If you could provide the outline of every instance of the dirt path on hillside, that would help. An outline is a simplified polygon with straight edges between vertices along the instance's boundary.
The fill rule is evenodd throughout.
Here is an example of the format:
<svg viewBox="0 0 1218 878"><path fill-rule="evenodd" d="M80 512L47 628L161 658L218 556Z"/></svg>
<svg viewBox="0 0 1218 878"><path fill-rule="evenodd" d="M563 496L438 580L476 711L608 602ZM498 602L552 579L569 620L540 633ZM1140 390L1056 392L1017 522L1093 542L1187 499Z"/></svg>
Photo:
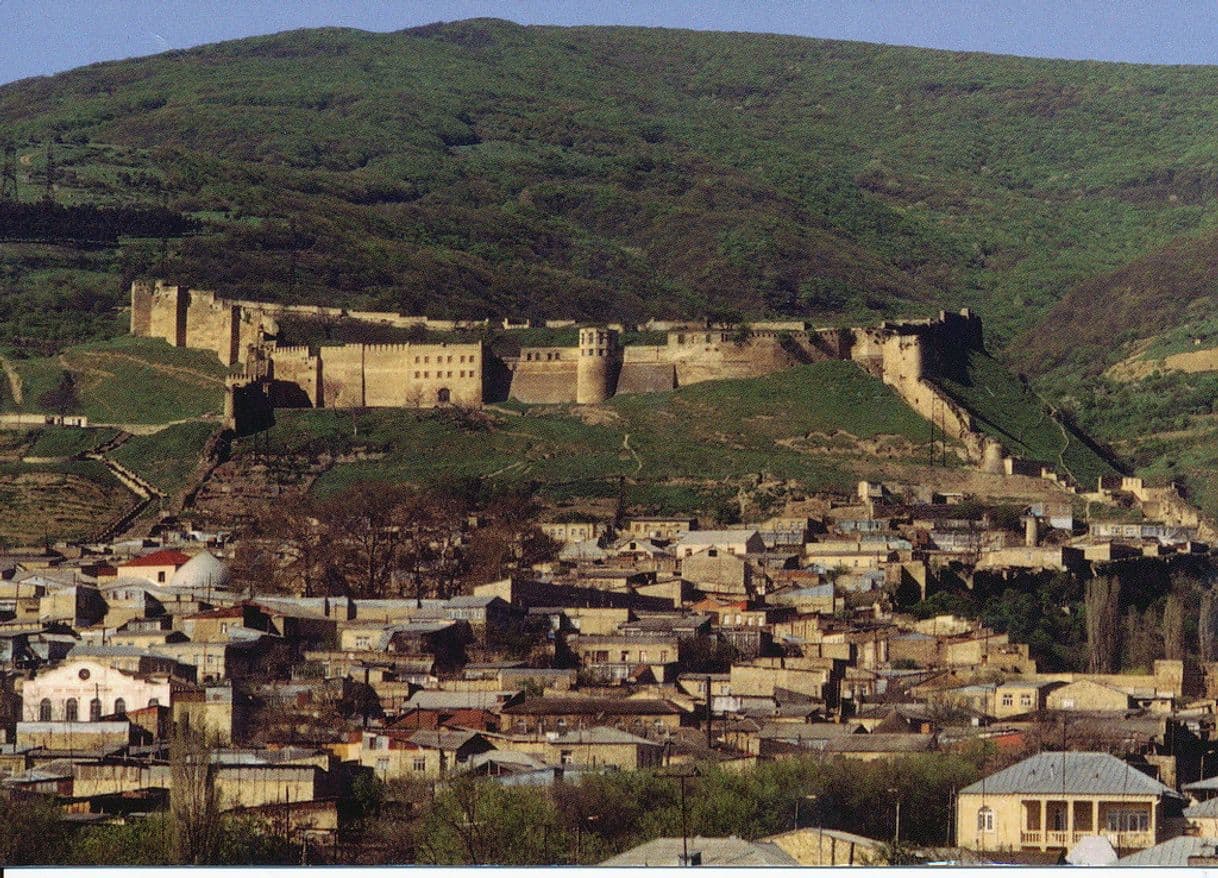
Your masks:
<svg viewBox="0 0 1218 878"><path fill-rule="evenodd" d="M108 359L120 359L149 368L167 375L178 377L205 386L224 386L224 379L192 368L179 366L170 366L153 362L130 354L106 351L92 352L94 351L72 351L72 357L80 357L88 361L104 361ZM64 364L71 366L72 362L65 355L60 358ZM104 369L96 366L89 366L96 371L111 375L113 373L104 373ZM72 367L77 370L81 367Z"/></svg>
<svg viewBox="0 0 1218 878"><path fill-rule="evenodd" d="M636 463L636 475L643 470L643 462L637 452L630 446L629 442L630 434L625 432L623 439L623 449L625 450L632 456Z"/></svg>
<svg viewBox="0 0 1218 878"><path fill-rule="evenodd" d="M0 356L0 365L7 378L10 389L11 397L15 405L20 406L24 404L24 396L22 380L19 374L11 364L4 358Z"/></svg>

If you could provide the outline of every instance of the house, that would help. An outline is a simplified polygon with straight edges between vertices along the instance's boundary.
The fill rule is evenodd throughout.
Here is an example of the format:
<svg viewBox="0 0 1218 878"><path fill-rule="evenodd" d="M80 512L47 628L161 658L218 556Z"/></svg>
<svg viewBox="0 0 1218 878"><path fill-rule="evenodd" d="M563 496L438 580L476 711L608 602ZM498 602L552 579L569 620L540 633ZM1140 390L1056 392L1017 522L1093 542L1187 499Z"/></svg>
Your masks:
<svg viewBox="0 0 1218 878"><path fill-rule="evenodd" d="M1212 798L1205 801L1193 803L1186 808L1183 813L1188 826L1188 834L1211 838L1218 837L1218 798Z"/></svg>
<svg viewBox="0 0 1218 878"><path fill-rule="evenodd" d="M546 742L544 755L547 762L564 767L613 768L624 770L636 770L657 767L662 763L663 745L619 729L601 726L586 729L573 729Z"/></svg>
<svg viewBox="0 0 1218 878"><path fill-rule="evenodd" d="M618 868L639 867L712 866L723 867L751 867L796 866L800 863L775 844L767 842L750 842L733 836L726 838L711 838L696 836L687 839L680 837L654 839L606 860L598 865Z"/></svg>
<svg viewBox="0 0 1218 878"><path fill-rule="evenodd" d="M680 516L644 516L630 519L627 525L627 533L633 537L652 540L674 540L692 531L696 531L698 523L696 518Z"/></svg>
<svg viewBox="0 0 1218 878"><path fill-rule="evenodd" d="M727 554L741 556L748 554L762 554L765 550L765 544L757 530L731 530L691 531L682 535L675 543L676 556L683 560L694 555L714 549Z"/></svg>
<svg viewBox="0 0 1218 878"><path fill-rule="evenodd" d="M679 639L672 635L645 635L619 634L615 635L580 635L571 637L568 642L569 647L579 658L581 667L598 681L619 683L646 669L654 680L662 682L667 679L669 665L675 666L679 656Z"/></svg>
<svg viewBox="0 0 1218 878"><path fill-rule="evenodd" d="M1047 696L1062 684L1055 682L1017 677L1008 679L995 687L992 715L1000 719L1011 716L1047 709Z"/></svg>
<svg viewBox="0 0 1218 878"><path fill-rule="evenodd" d="M1133 700L1127 692L1087 679L1080 679L1057 688L1047 694L1045 701L1046 709L1054 711L1123 711L1133 707Z"/></svg>
<svg viewBox="0 0 1218 878"><path fill-rule="evenodd" d="M646 698L638 699L569 696L565 697L532 697L503 708L501 712L503 730L515 734L530 734L543 735L549 732L565 733L569 730L605 726L628 730L638 734L670 730L678 727L684 711L667 700Z"/></svg>
<svg viewBox="0 0 1218 878"><path fill-rule="evenodd" d="M743 556L714 546L681 560L681 577L697 586L698 590L709 594L747 597L755 591L754 581L764 582L764 574L757 570L752 562Z"/></svg>
<svg viewBox="0 0 1218 878"><path fill-rule="evenodd" d="M606 534L608 527L604 522L586 520L582 521L577 520L564 522L544 522L540 524L541 531L549 538L563 544L572 544L586 542L595 542Z"/></svg>
<svg viewBox="0 0 1218 878"><path fill-rule="evenodd" d="M1120 858L1117 862L1117 866L1144 867L1184 867L1211 866L1218 863L1218 837L1186 835L1170 839Z"/></svg>
<svg viewBox="0 0 1218 878"><path fill-rule="evenodd" d="M885 842L839 830L816 826L801 828L761 839L762 842L773 844L795 859L802 866L850 866L883 864Z"/></svg>
<svg viewBox="0 0 1218 878"><path fill-rule="evenodd" d="M24 684L22 692L24 722L58 723L99 722L104 717L125 717L129 709L171 704L171 689L169 676L147 676L115 669L101 662L86 660L71 660L57 667L45 670Z"/></svg>
<svg viewBox="0 0 1218 878"><path fill-rule="evenodd" d="M1087 835L1104 835L1118 851L1150 847L1164 838L1166 821L1182 815L1183 799L1177 792L1108 753L1062 751L1039 753L962 789L957 796L957 839L962 846L982 851L1005 849L1041 850L1068 849Z"/></svg>
<svg viewBox="0 0 1218 878"><path fill-rule="evenodd" d="M191 561L191 557L175 549L162 549L133 559L123 564L117 565L116 578L144 579L151 583L164 585L170 583L177 570Z"/></svg>

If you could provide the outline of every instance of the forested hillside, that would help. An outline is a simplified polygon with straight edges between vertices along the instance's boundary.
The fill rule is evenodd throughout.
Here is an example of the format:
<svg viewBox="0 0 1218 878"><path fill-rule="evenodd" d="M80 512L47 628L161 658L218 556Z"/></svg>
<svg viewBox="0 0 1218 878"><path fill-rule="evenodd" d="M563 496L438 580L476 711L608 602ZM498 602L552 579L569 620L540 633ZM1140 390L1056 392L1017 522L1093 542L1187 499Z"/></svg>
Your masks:
<svg viewBox="0 0 1218 878"><path fill-rule="evenodd" d="M1150 473L1173 473L1188 454L1165 455L1144 440L1166 426L1187 433L1212 414L1209 402L1163 411L1163 400L1192 400L1194 377L1115 384L1097 374L1149 345L1167 349L1207 337L1218 182L1218 69L1036 60L775 36L625 28L524 27L496 20L473 20L384 34L335 29L290 32L89 67L0 87L0 141L4 141L0 238L0 344L10 357L55 355L66 344L119 334L126 284L136 275L159 275L244 296L466 317L507 316L637 320L660 317L796 315L827 324L971 305L983 316L991 352L1029 374L1043 393L1108 443L1135 437L1139 447L1122 449ZM1125 399L1117 424L1109 404ZM1193 441L1176 435L1175 452Z"/></svg>
<svg viewBox="0 0 1218 878"><path fill-rule="evenodd" d="M193 216L204 228L184 237L130 239L112 256L5 252L9 287L48 302L65 279L112 300L120 286L111 275L158 269L186 281L258 295L467 316L511 314L633 319L730 311L857 319L948 304L977 307L999 342L1034 324L1071 286L1212 222L1216 145L1209 133L1218 110L1218 71L1032 60L772 36L615 28L551 28L478 20L385 34L329 29L284 33L81 69L0 88L0 127L15 146L20 197L42 197L49 159L54 197L61 202L161 206Z"/></svg>

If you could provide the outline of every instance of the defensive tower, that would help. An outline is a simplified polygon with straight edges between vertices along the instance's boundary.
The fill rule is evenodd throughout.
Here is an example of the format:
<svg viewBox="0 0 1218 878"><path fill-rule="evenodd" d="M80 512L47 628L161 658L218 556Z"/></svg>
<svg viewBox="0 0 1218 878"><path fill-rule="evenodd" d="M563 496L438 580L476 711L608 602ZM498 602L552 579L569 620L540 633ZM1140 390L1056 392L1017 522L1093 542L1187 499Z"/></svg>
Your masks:
<svg viewBox="0 0 1218 878"><path fill-rule="evenodd" d="M618 332L602 327L586 327L580 329L576 389L576 404L603 403L614 394L621 361Z"/></svg>

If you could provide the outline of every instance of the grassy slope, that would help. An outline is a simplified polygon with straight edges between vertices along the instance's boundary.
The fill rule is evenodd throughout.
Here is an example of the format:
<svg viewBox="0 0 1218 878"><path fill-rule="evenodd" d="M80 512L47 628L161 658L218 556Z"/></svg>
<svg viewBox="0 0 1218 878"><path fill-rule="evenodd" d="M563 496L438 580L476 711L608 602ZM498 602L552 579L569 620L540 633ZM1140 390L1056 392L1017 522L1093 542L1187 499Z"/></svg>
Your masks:
<svg viewBox="0 0 1218 878"><path fill-rule="evenodd" d="M0 120L24 143L35 185L43 162L40 140L56 132L63 201L166 203L214 220L212 232L184 242L163 266L183 280L268 296L285 296L291 250L297 250L295 297L417 311L626 318L737 307L748 313L794 311L824 316L926 309L928 302L976 306L999 341L1034 323L1070 285L1119 266L1182 233L1191 235L1213 225L1212 179L1218 147L1210 135L1218 107L1218 70L1035 60L759 35L611 28L526 28L482 19L385 35L333 29L280 34L89 68L0 88ZM110 262L128 275L160 263L156 249L130 243ZM111 300L121 286L89 290Z"/></svg>
<svg viewBox="0 0 1218 878"><path fill-rule="evenodd" d="M0 403L5 410L40 411L45 409L38 401L42 394L56 386L65 369L74 376L79 404L76 409L97 423L159 423L221 412L223 404L223 379L227 371L214 356L204 351L177 349L159 340L124 336L105 342L95 342L71 347L57 357L16 359L11 363L21 376L25 393L22 407L16 406L7 393Z"/></svg>
<svg viewBox="0 0 1218 878"><path fill-rule="evenodd" d="M781 374L758 379L699 384L668 393L618 397L603 407L578 410L572 407L521 407L519 416L498 414L490 431L464 430L442 413L378 410L357 414L323 411L279 412L266 440L271 451L348 451L356 447L384 453L383 458L337 465L320 480L316 489L324 493L361 480L385 480L430 483L464 477L491 476L507 482L536 481L549 497L615 496L619 476L631 480L631 502L666 507L696 507L718 484L758 474L797 480L811 487L849 489L858 471L873 461L848 438L839 434L835 449L811 455L775 443L812 433L830 434L841 429L863 439L886 437L895 457L913 457L917 443L925 441L927 425L887 388L848 362L831 362L799 367ZM249 451L247 439L237 449Z"/></svg>
<svg viewBox="0 0 1218 878"><path fill-rule="evenodd" d="M182 489L196 466L203 447L218 425L210 423L194 422L175 425L148 436L134 436L114 451L111 457L138 473L166 494L172 496Z"/></svg>
<svg viewBox="0 0 1218 878"><path fill-rule="evenodd" d="M1062 466L1084 487L1093 488L1099 475L1114 473L1112 467L1072 431L1063 429L1050 415L1043 402L1014 375L988 354L969 350L966 374L942 381L944 389L974 412L979 428L1001 441L1008 451L1036 460Z"/></svg>
<svg viewBox="0 0 1218 878"><path fill-rule="evenodd" d="M39 432L37 438L25 454L32 457L69 457L90 450L114 437L117 431L111 429L48 428Z"/></svg>

